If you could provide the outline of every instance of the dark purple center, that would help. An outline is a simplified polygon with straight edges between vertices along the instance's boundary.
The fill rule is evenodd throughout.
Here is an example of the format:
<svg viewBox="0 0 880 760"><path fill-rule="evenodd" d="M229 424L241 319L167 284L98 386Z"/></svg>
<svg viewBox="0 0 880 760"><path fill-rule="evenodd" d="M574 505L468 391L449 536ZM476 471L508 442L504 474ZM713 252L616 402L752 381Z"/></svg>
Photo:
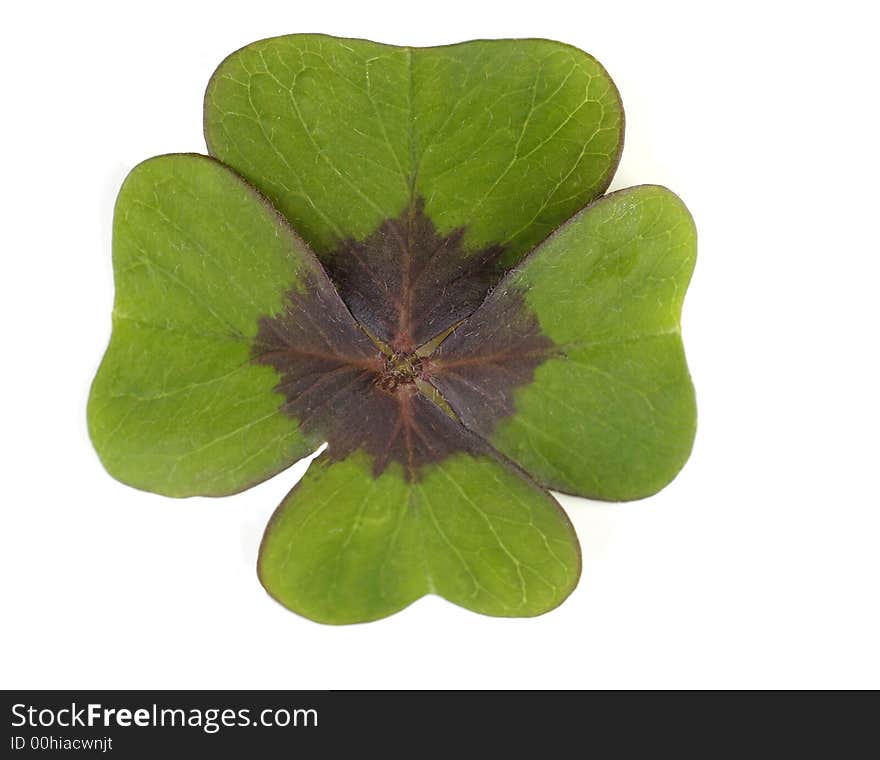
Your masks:
<svg viewBox="0 0 880 760"><path fill-rule="evenodd" d="M402 465L407 479L416 479L421 465L483 445L466 427L479 416L483 435L513 410L513 390L531 381L535 368L552 354L553 345L517 293L500 303L490 303L471 318L500 274L496 262L502 250L498 245L474 253L462 250L463 229L441 237L418 202L396 219L387 220L362 242L343 241L326 266L332 281L321 270L301 289L288 292L283 313L261 318L253 349L253 361L274 367L280 378L275 390L285 398L280 407L300 424L303 431L328 441L328 454L339 459L360 448L372 455L377 477L392 461Z"/></svg>

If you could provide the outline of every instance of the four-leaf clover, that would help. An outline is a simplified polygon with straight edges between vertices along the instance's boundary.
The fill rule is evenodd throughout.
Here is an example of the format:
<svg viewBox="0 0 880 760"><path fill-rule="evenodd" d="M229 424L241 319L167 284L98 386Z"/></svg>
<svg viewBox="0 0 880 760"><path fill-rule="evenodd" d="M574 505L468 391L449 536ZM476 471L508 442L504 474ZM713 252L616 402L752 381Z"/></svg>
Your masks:
<svg viewBox="0 0 880 760"><path fill-rule="evenodd" d="M618 92L599 62L576 48L546 40L481 41L419 49L314 35L292 35L254 43L228 57L213 75L205 97L205 132L210 156L183 154L152 157L132 170L119 193L112 232L116 294L111 342L92 388L89 406L90 435L108 472L129 485L172 496L226 495L248 488L328 444L271 519L260 550L259 576L280 603L319 622L347 623L379 619L432 592L479 613L531 617L553 609L574 589L580 573L580 549L569 520L547 489L600 499L636 499L656 492L673 478L689 455L695 429L695 403L680 336L678 317L695 258L695 230L684 204L664 187L639 186L600 197L610 183L622 149L624 118Z"/></svg>

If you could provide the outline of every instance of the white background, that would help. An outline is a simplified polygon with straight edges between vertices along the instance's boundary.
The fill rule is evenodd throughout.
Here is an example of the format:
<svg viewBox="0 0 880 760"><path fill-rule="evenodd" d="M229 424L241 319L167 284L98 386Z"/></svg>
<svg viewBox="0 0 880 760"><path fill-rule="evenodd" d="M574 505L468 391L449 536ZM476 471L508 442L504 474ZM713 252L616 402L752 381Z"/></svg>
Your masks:
<svg viewBox="0 0 880 760"><path fill-rule="evenodd" d="M878 189L877 46L868 3L811 3L539 2L218 2L204 3L8 4L3 11L0 272L2 320L2 478L0 686L57 688L880 687L878 435ZM651 500L615 505L562 498L583 543L584 571L579 587L561 609L534 620L484 618L431 597L382 622L334 629L299 618L268 599L254 570L259 539L270 513L303 471L301 465L242 495L219 500L172 500L126 488L105 474L86 437L85 410L88 387L109 336L111 302L110 229L113 200L127 171L145 157L166 152L202 151L201 98L212 69L226 54L253 40L285 33L316 31L418 46L482 37L543 36L572 43L598 56L617 81L627 113L626 145L614 188L646 182L667 184L689 204L700 232L699 259L684 313L683 329L700 408L699 432L692 458L676 481Z"/></svg>

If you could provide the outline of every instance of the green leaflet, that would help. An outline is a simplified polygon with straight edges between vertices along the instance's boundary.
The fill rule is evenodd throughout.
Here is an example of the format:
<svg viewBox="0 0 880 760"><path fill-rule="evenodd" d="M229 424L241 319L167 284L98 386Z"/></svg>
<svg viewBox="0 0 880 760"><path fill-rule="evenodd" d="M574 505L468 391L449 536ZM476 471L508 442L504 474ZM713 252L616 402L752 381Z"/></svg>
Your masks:
<svg viewBox="0 0 880 760"><path fill-rule="evenodd" d="M266 194L323 259L345 238L363 239L387 219L396 218L419 197L425 199L425 211L443 235L466 226L465 244L470 251L501 243L506 249L505 263L512 264L565 219L607 188L619 159L623 136L623 109L611 78L594 58L574 47L547 40L476 41L435 48L411 48L317 35L292 35L256 42L230 55L213 75L205 96L205 135L211 153L243 174Z"/></svg>
<svg viewBox="0 0 880 760"><path fill-rule="evenodd" d="M120 192L115 211L113 237L116 294L111 341L91 390L88 412L90 434L104 465L112 475L131 485L172 496L221 495L239 491L274 474L311 451L321 442L304 438L293 421L279 410L279 398L273 391L278 376L269 368L251 363L251 345L260 315L280 310L284 291L320 267L272 208L231 171L209 158L192 155L171 155L149 159L132 170Z"/></svg>
<svg viewBox="0 0 880 760"><path fill-rule="evenodd" d="M526 301L535 312L545 333L564 350L566 359L551 360L537 369L535 383L518 394L516 415L502 423L493 441L551 487L598 498L626 501L655 493L673 479L689 456L696 430L696 406L680 335L680 311L696 258L696 233L691 216L681 201L665 188L644 186L613 193L582 212L541 246L509 281L527 289Z"/></svg>
<svg viewBox="0 0 880 760"><path fill-rule="evenodd" d="M690 453L696 428L696 406L681 341L679 322L682 302L696 259L696 232L689 212L676 196L662 187L642 186L607 195L567 222L503 280L471 320L475 326L504 301L525 294L525 300L538 319L543 333L555 343L562 354L538 366L533 383L516 391L515 413L490 431L475 417L470 425L490 438L492 443L546 485L557 490L600 499L621 500L641 498L660 490L677 474Z"/></svg>
<svg viewBox="0 0 880 760"><path fill-rule="evenodd" d="M581 568L578 543L567 517L550 495L495 456L460 454L425 468L422 480L407 484L398 465L374 479L369 458L358 451L346 459L335 463L324 455L317 460L272 517L261 545L259 575L269 593L288 608L321 622L337 624L363 622L391 615L429 592L472 610L495 616L533 616L548 611L562 602L576 585Z"/></svg>

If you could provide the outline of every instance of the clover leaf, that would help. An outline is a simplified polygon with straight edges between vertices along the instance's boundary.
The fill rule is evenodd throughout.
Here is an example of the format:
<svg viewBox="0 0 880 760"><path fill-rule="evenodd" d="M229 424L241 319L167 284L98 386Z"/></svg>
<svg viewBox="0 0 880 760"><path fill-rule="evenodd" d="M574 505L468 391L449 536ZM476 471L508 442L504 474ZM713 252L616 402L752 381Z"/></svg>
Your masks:
<svg viewBox="0 0 880 760"><path fill-rule="evenodd" d="M253 43L225 59L212 77L205 96L205 132L210 155L180 154L151 158L133 169L120 190L114 217L113 252L116 291L111 341L91 390L88 415L91 438L108 472L126 484L171 496L226 495L248 488L328 444L271 518L260 549L259 577L270 594L289 608L320 622L347 623L383 618L430 592L483 614L534 616L558 606L578 583L581 552L570 521L547 489L608 500L637 499L658 491L673 478L689 454L695 432L695 404L678 328L682 300L695 262L695 230L679 198L659 186L639 186L601 197L611 180L623 144L623 110L612 80L594 58L572 47L547 40L478 41L421 50L317 35L293 35Z"/></svg>

